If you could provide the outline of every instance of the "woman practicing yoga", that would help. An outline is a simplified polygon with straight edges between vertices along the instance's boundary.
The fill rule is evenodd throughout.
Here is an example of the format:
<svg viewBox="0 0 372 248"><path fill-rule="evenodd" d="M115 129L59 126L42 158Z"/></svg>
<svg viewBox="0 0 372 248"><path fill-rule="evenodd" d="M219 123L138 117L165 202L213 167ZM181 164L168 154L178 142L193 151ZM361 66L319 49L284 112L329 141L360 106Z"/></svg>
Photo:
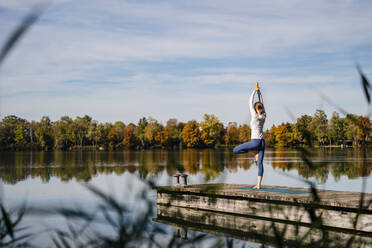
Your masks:
<svg viewBox="0 0 372 248"><path fill-rule="evenodd" d="M235 154L246 153L251 150L255 150L256 152L255 158L257 162L258 166L258 176L257 185L252 188L257 189L261 189L261 184L263 173L263 160L265 147L265 143L263 131L263 127L265 122L266 116L265 110L264 108L262 95L261 95L259 86L257 81L253 92L250 97L249 103L249 107L251 115L251 123L250 121L251 129L251 140L236 147L235 147L233 151ZM256 92L257 92L259 101L253 104L254 98Z"/></svg>

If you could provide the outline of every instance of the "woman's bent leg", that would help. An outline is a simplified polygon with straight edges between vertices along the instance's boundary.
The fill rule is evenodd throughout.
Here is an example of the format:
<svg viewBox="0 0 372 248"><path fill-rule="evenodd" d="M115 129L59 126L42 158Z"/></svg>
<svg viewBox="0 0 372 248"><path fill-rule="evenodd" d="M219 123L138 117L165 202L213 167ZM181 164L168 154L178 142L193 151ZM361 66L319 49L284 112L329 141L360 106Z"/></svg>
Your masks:
<svg viewBox="0 0 372 248"><path fill-rule="evenodd" d="M260 139L252 139L250 141L237 146L233 149L233 151L235 154L246 153L250 150L254 150L258 148L259 147L261 142Z"/></svg>

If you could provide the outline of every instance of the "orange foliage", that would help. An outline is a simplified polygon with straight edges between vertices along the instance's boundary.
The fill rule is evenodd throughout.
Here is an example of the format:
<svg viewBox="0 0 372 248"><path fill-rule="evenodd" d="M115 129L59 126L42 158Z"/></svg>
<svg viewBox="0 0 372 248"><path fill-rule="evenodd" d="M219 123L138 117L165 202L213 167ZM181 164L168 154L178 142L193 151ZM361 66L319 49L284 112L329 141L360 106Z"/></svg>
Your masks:
<svg viewBox="0 0 372 248"><path fill-rule="evenodd" d="M251 128L246 124L242 124L244 125L239 126L239 139L240 143L248 142L250 140L251 134Z"/></svg>
<svg viewBox="0 0 372 248"><path fill-rule="evenodd" d="M125 128L124 133L123 144L128 148L135 148L139 143L139 141L137 133L137 127L135 124L131 123Z"/></svg>
<svg viewBox="0 0 372 248"><path fill-rule="evenodd" d="M370 134L371 132L371 123L369 119L365 117L361 116L360 115L357 119L357 126L358 140L363 141L363 143Z"/></svg>

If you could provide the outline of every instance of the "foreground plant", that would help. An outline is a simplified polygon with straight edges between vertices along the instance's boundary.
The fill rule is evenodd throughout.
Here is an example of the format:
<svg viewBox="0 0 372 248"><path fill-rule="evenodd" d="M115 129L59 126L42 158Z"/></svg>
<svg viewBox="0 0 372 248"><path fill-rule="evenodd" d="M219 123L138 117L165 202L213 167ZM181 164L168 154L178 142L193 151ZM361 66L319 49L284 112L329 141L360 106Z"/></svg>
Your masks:
<svg viewBox="0 0 372 248"><path fill-rule="evenodd" d="M31 233L27 232L28 228L24 227L20 227L21 222L26 212L26 208L24 204L17 210L8 211L3 204L4 203L0 203L1 214L0 223L0 247L28 247L30 246L29 242L32 235Z"/></svg>

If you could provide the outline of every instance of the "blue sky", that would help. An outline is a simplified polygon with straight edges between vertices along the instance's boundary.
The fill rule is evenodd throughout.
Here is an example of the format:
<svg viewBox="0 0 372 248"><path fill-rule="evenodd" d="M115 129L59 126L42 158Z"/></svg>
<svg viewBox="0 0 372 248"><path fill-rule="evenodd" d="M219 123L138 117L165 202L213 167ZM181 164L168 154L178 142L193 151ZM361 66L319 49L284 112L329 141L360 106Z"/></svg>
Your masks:
<svg viewBox="0 0 372 248"><path fill-rule="evenodd" d="M14 114L30 120L38 120L46 114L54 121L65 115L74 117L86 114L101 122L119 120L136 123L140 117L153 117L164 123L170 118L186 121L192 119L201 120L204 113L214 114L225 123L232 121L246 124L249 120L248 99L256 81L262 82L261 86L268 115L266 127L292 120L287 110L297 117L302 114L313 114L318 107L324 109L329 116L335 109L320 98L320 93L325 94L341 107L352 113L366 114L368 109L362 93L355 63L360 63L367 77L372 78L372 24L370 17L372 1L220 1L216 0L196 1L141 1L109 0L105 1L85 0L77 1L55 0L48 8L39 20L11 53L0 70L0 106L1 116ZM0 39L1 43L27 12L40 1L32 0L0 1Z"/></svg>

